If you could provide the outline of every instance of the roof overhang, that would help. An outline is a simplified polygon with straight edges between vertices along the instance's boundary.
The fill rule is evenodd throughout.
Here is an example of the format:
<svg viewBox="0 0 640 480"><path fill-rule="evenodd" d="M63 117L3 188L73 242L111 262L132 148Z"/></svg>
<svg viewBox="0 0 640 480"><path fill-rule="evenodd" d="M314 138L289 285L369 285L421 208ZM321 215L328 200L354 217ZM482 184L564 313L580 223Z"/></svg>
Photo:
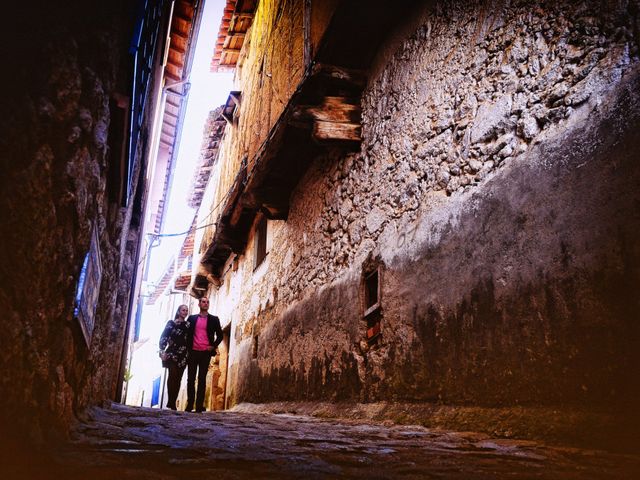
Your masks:
<svg viewBox="0 0 640 480"><path fill-rule="evenodd" d="M188 205L193 208L198 209L201 204L203 195L208 183L211 173L218 158L220 144L226 126L226 122L221 115L222 107L218 107L209 113L209 117L205 126L206 132L200 153L198 164L195 169L188 197Z"/></svg>
<svg viewBox="0 0 640 480"><path fill-rule="evenodd" d="M380 45L397 21L394 17L406 14L413 4L410 0L400 0L394 4L391 16L388 1L372 0L364 7L356 0L344 0L336 9L314 61L307 68L300 83L256 155L249 172L244 162L236 177L217 220L214 234L201 259L202 272L196 275L194 285L205 290L212 275L219 280L223 266L231 253L242 254L247 246L249 233L257 213L261 212L271 219L287 219L290 195L314 159L319 155L333 149L357 151L360 147L360 98L367 81L366 73ZM354 30L353 18L358 18L358 28Z"/></svg>
<svg viewBox="0 0 640 480"><path fill-rule="evenodd" d="M178 149L178 141L182 126L186 103L185 99L188 93L190 85L188 81L193 55L193 48L198 25L201 13L198 0L179 0L174 3L165 52L163 76L165 80L163 91L165 98L161 128L159 134L159 147L166 150L168 155L168 162L164 173L163 198L158 204L156 219L155 232L161 232L164 219L166 198L175 164L174 154Z"/></svg>
<svg viewBox="0 0 640 480"><path fill-rule="evenodd" d="M233 70L238 62L245 38L253 21L254 13L257 4L257 0L227 0L220 26L217 40L211 64L211 71L215 72L228 71Z"/></svg>
<svg viewBox="0 0 640 480"><path fill-rule="evenodd" d="M308 69L298 89L290 99L283 113L272 129L268 138L261 147L257 155L252 169L248 172L245 161L237 174L221 213L216 222L215 233L201 260L207 271L215 276L219 276L221 268L231 253L241 254L246 247L248 236L256 214L260 211L269 219L286 219L289 211L289 197L314 158L332 148L344 150L358 150L360 143L360 115L359 98L366 81L361 72L317 64ZM339 134L331 137L323 136L319 125L327 121L327 116L318 113L330 98L334 101L333 107L339 98L344 104L336 110L349 112L340 116L340 122L330 122Z"/></svg>

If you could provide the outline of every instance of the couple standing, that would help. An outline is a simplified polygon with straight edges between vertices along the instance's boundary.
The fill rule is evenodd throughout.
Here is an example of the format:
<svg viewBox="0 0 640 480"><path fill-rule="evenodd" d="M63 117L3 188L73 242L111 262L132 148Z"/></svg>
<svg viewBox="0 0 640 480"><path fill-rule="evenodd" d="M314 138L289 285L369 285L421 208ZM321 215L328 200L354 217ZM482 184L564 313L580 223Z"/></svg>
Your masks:
<svg viewBox="0 0 640 480"><path fill-rule="evenodd" d="M168 322L161 336L159 344L163 367L168 368L167 388L168 392L168 398L167 407L176 411L176 402L184 369L187 367L187 403L185 411L189 412L193 410L195 396L195 412L203 412L207 373L210 360L224 337L218 317L208 313L209 303L208 298L204 297L199 300L200 313L188 316L188 307L182 304L178 309L174 319ZM197 397L195 393L196 371L198 380Z"/></svg>

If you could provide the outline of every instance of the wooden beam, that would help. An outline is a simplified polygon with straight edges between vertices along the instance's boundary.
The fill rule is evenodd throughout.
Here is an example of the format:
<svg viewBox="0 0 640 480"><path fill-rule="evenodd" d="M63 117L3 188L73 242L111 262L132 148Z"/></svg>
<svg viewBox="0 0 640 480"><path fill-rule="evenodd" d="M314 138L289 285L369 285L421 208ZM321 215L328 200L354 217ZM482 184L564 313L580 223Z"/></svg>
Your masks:
<svg viewBox="0 0 640 480"><path fill-rule="evenodd" d="M253 13L237 13L233 14L229 22L229 30L233 31L234 29L235 31L236 24L240 23L244 20L247 20L252 21L253 17Z"/></svg>
<svg viewBox="0 0 640 480"><path fill-rule="evenodd" d="M171 32L172 37L174 35L185 40L187 40L189 36L188 33L184 33L176 30Z"/></svg>
<svg viewBox="0 0 640 480"><path fill-rule="evenodd" d="M193 19L181 12L174 14L175 19L176 18L179 19L188 23L192 23Z"/></svg>
<svg viewBox="0 0 640 480"><path fill-rule="evenodd" d="M177 118L175 123L172 122L170 118L163 118L163 125L166 125L171 127L176 128L177 124Z"/></svg>
<svg viewBox="0 0 640 480"><path fill-rule="evenodd" d="M264 204L262 207L262 211L268 219L273 220L287 220L289 211L289 205L278 205Z"/></svg>
<svg viewBox="0 0 640 480"><path fill-rule="evenodd" d="M350 85L361 90L366 86L367 79L365 73L361 70L344 68L326 64L318 63L313 66L311 74L313 76L321 76L331 81Z"/></svg>
<svg viewBox="0 0 640 480"><path fill-rule="evenodd" d="M234 226L237 225L242 215L246 213L243 206L241 202L238 202L232 212L229 221L230 225Z"/></svg>
<svg viewBox="0 0 640 480"><path fill-rule="evenodd" d="M182 81L182 79L178 76L174 74L167 69L165 69L165 76L175 81Z"/></svg>
<svg viewBox="0 0 640 480"><path fill-rule="evenodd" d="M184 61L180 58L175 58L175 55L172 59L172 55L169 55L167 62L167 64L174 66L177 70L181 71L184 67Z"/></svg>
<svg viewBox="0 0 640 480"><path fill-rule="evenodd" d="M163 126L162 131L161 129L161 134L168 135L166 136L174 137L175 135L175 129L174 131L168 130Z"/></svg>
<svg viewBox="0 0 640 480"><path fill-rule="evenodd" d="M167 105L168 105L179 110L181 104L180 100L177 100L178 103L174 103L177 101L172 99L175 97L171 96L173 97L168 97L166 101Z"/></svg>
<svg viewBox="0 0 640 480"><path fill-rule="evenodd" d="M350 123L340 123L324 121L315 121L312 134L314 139L320 142L345 141L354 142L361 142L361 128L360 124Z"/></svg>
<svg viewBox="0 0 640 480"><path fill-rule="evenodd" d="M186 49L183 47L176 45L172 43L170 47L170 50L174 51L178 54L181 55L185 55L186 53Z"/></svg>
<svg viewBox="0 0 640 480"><path fill-rule="evenodd" d="M306 68L311 62L312 51L311 30L311 0L304 0L303 7L303 63Z"/></svg>
<svg viewBox="0 0 640 480"><path fill-rule="evenodd" d="M241 98L241 91L231 91L228 98L229 98L238 106L240 106Z"/></svg>
<svg viewBox="0 0 640 480"><path fill-rule="evenodd" d="M302 105L296 108L293 115L294 120L313 119L323 121L341 123L355 123L359 124L361 120L361 109L359 105L355 104L353 99L345 97L324 97L323 102L318 106L314 106Z"/></svg>

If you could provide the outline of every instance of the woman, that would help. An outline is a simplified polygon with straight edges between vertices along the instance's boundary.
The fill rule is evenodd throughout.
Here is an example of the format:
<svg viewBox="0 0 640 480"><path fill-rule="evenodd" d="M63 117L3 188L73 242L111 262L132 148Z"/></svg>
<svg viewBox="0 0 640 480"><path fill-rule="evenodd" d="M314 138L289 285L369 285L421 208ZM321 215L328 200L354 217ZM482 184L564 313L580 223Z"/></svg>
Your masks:
<svg viewBox="0 0 640 480"><path fill-rule="evenodd" d="M187 344L187 336L190 324L186 319L188 312L188 307L185 305L180 305L177 310L174 320L169 320L160 338L159 346L163 367L168 368L167 388L168 392L168 397L167 408L177 411L176 402L180 387L182 376L186 366L188 349Z"/></svg>

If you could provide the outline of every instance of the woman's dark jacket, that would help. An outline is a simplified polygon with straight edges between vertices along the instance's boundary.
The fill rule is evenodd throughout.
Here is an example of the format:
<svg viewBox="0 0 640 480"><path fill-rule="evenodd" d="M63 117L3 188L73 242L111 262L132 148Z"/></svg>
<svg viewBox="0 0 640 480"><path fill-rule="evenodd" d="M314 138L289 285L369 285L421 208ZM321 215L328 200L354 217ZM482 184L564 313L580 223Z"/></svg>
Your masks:
<svg viewBox="0 0 640 480"><path fill-rule="evenodd" d="M180 368L186 367L187 361L187 357L189 348L188 339L191 326L189 320L178 323L173 320L169 320L166 325L159 342L160 351L166 353L166 358L162 363L165 368L173 364Z"/></svg>

